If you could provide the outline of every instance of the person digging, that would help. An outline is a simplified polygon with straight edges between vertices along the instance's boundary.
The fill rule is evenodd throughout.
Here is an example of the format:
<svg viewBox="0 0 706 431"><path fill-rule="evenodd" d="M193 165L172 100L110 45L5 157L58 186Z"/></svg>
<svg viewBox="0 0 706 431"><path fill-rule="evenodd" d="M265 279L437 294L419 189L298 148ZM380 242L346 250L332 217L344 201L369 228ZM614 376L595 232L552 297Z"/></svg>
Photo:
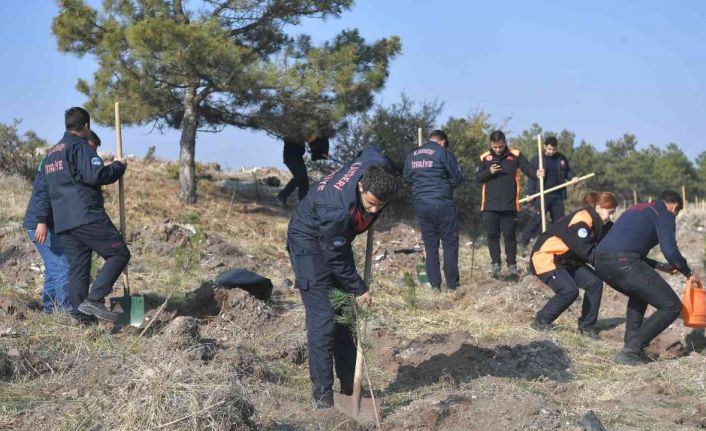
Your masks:
<svg viewBox="0 0 706 431"><path fill-rule="evenodd" d="M69 298L72 306L71 315L80 322L90 323L90 316L114 322L118 321L120 314L108 310L104 305L105 298L112 290L113 285L129 262L130 254L122 234L113 224L105 210L101 187L116 182L124 175L128 163L118 160L106 166L92 146L87 145L87 139L90 135L90 114L82 108L74 106L65 112L66 131L62 139L48 151L43 166L54 219L55 229L61 240L69 263ZM105 259L105 263L97 275L89 292L91 256L93 250Z"/></svg>
<svg viewBox="0 0 706 431"><path fill-rule="evenodd" d="M388 202L395 194L398 188L395 176L390 172L393 165L377 148L371 147L364 150L359 157L326 178L310 190L309 194L301 201L289 222L287 238L287 248L295 279L295 286L300 292L306 313L307 339L309 355L309 370L312 383L312 397L317 408L330 408L334 405L333 386L333 364L341 386L341 393L350 396L353 392L353 381L356 362L356 346L349 327L336 322L336 313L330 300L330 294L334 288L339 288L355 296L368 305L372 305L372 298L367 286L357 273L351 244L356 237L370 228Z"/></svg>

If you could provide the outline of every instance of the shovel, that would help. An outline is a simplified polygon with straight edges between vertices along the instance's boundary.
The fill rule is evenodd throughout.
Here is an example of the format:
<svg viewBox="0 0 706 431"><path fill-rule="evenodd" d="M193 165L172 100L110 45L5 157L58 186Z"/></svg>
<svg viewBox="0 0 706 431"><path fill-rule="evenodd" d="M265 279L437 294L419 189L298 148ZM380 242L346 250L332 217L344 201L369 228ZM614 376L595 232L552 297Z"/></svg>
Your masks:
<svg viewBox="0 0 706 431"><path fill-rule="evenodd" d="M381 406L380 399L362 398L363 354L362 346L360 340L356 340L356 362L353 385L353 392L350 396L339 393L334 393L334 406L341 412L351 417L361 424L369 424L377 421ZM365 286L369 286L371 278L372 266L373 236L373 227L369 228L367 236L364 276Z"/></svg>
<svg viewBox="0 0 706 431"><path fill-rule="evenodd" d="M123 272L124 284L124 295L121 297L115 297L110 299L110 306L112 311L118 304L122 312L118 323L125 325L130 325L138 327L144 322L144 297L140 296L131 296L127 266ZM120 178L118 183L119 193L120 229L124 241L126 237L126 225L125 208L124 185L123 178ZM119 102L115 102L115 122L116 126L117 158L122 159L122 143Z"/></svg>

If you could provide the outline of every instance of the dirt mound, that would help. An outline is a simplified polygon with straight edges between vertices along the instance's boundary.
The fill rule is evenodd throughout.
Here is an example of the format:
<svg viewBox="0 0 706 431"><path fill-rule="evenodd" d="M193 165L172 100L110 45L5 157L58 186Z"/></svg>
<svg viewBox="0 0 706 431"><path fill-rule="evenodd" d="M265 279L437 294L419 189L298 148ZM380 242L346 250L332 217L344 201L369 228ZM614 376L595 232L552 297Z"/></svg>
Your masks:
<svg viewBox="0 0 706 431"><path fill-rule="evenodd" d="M228 288L218 287L212 282L204 282L199 288L187 294L185 302L178 311L178 315L204 318L218 316L218 321L234 323L241 331L252 332L260 326L275 319L275 314L267 303L256 298L244 290L237 288Z"/></svg>
<svg viewBox="0 0 706 431"><path fill-rule="evenodd" d="M220 318L229 322L237 324L240 329L247 331L251 331L256 329L261 325L273 319L274 315L268 305L264 302L256 298L244 290L236 288L235 289L217 288L214 291L216 300L220 307Z"/></svg>
<svg viewBox="0 0 706 431"><path fill-rule="evenodd" d="M427 334L409 342L384 334L385 330L373 331L374 356L377 364L383 364L384 371L391 372L397 367L396 376L389 389L393 391L409 390L423 386L441 383L456 385L475 378L488 375L533 380L540 378L562 381L570 380L570 361L561 348L552 342L546 340L510 346L504 345L485 347L477 345L473 340L471 335L465 332L457 332L450 334Z"/></svg>
<svg viewBox="0 0 706 431"><path fill-rule="evenodd" d="M544 401L539 396L518 396L506 395L485 399L477 399L474 395L454 392L442 392L416 401L398 411L387 420L383 430L427 430L431 429L495 431L518 430L556 430L562 428L562 417L559 411L546 407Z"/></svg>

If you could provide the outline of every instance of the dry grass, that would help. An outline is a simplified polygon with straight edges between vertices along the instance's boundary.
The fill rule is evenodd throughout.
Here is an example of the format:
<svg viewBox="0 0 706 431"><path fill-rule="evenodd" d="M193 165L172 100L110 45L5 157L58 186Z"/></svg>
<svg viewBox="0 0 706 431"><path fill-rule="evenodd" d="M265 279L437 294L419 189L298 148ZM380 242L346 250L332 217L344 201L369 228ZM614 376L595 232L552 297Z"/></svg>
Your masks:
<svg viewBox="0 0 706 431"><path fill-rule="evenodd" d="M66 317L51 317L29 310L25 319L0 322L0 333L9 323L18 336L12 338L0 337L0 343L21 352L13 361L15 379L0 385L0 429L72 429L238 429L253 421L255 429L289 423L315 427L327 418L311 410L309 376L305 365L296 365L277 356L282 344L304 333L287 323L305 320L298 293L279 289L273 305L279 309L283 323L274 333L265 328L252 340L230 327L215 341L219 346L214 361L202 361L197 347L175 352L160 331L140 339L134 331L112 333L105 325L88 329L74 326ZM370 326L386 328L402 339L412 340L429 333L449 334L464 331L468 333L468 342L492 351L498 345L523 345L546 339L559 345L572 362L570 381L481 376L455 383L442 381L408 390L384 393L385 384L396 377L386 374L384 365L369 360L372 381L385 395L385 413L392 416L402 407L447 390L480 400L539 397L548 408L560 411L568 426L589 409L593 409L610 430L688 430L695 422L676 423L680 416L696 417L700 405L706 405L706 360L702 353L634 368L613 365L612 358L620 345L614 340L587 340L574 334L574 315L559 318L560 329L548 336L529 329L529 318L551 292L532 277L525 277L515 286L491 281L483 271L490 264L486 246L476 245L474 279L470 282L471 252L463 235L460 257L461 279L469 281L457 293L438 296L422 285L415 288L416 304L412 306L402 277L414 267L397 272L376 271L373 288L376 309ZM133 161L126 177L128 233L169 221L178 223L190 218L209 235L217 235L253 256L253 269L275 280L292 277L284 244L289 214L276 208L269 199L238 195L231 206L231 193L219 191L212 181L200 181L199 203L185 209L176 200L177 182L168 178L162 165ZM178 279L176 256L149 252L132 254L131 273L135 290L163 295L173 291L177 300L224 268L212 269L197 265ZM0 246L26 241L19 225L31 185L16 177L2 177L0 193ZM22 293L6 282L0 295L20 303L37 297L37 289ZM117 222L117 188L107 186L105 193L109 215ZM357 261L363 262L364 237L354 244ZM212 329L225 324L216 317L201 325ZM645 388L659 384L662 394L648 395ZM252 358L246 367L236 360L241 357ZM702 220L705 214L694 213L691 217Z"/></svg>

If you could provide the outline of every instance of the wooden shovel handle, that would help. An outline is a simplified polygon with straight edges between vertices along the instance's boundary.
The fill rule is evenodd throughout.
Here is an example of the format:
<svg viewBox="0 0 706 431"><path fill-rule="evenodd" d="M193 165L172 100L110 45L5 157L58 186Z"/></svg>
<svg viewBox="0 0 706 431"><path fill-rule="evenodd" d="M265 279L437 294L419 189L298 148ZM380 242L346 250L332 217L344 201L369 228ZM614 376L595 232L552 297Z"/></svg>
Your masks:
<svg viewBox="0 0 706 431"><path fill-rule="evenodd" d="M356 357L352 396L354 404L354 408L356 413L360 410L361 395L362 389L363 361L363 349L359 338L356 342ZM364 283L369 288L372 272L372 255L374 244L374 226L371 226L368 230L367 235L365 261L364 268Z"/></svg>
<svg viewBox="0 0 706 431"><path fill-rule="evenodd" d="M126 224L125 207L124 184L122 176L118 181L120 230L124 241L126 241ZM116 134L117 156L118 159L122 159L123 155L122 146L122 140L119 102L115 101L115 124ZM130 296L130 289L127 266L123 272L125 287L125 296Z"/></svg>

